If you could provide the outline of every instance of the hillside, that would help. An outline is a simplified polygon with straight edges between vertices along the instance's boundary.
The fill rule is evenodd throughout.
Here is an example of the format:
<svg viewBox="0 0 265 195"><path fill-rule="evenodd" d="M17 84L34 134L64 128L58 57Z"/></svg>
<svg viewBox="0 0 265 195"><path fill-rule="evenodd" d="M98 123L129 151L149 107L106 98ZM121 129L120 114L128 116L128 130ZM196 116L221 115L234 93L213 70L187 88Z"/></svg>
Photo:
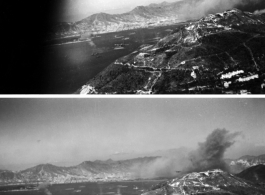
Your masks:
<svg viewBox="0 0 265 195"><path fill-rule="evenodd" d="M232 9L222 13L212 14L197 20L181 25L167 36L161 39L155 45L144 45L134 52L117 60L85 85L78 92L82 94L179 94L184 93L187 94L208 94L212 93L217 94L250 93L257 94L265 92L264 74L265 70L265 48L265 14L255 15L249 12L243 12L237 9Z"/></svg>
<svg viewBox="0 0 265 195"><path fill-rule="evenodd" d="M208 195L228 195L232 194L243 195L251 195L255 194L258 195L262 195L265 193L265 189L256 186L250 182L247 181L236 176L220 170L209 170L211 171L189 173L172 180L170 180L154 187L153 186L153 190L143 194L144 195L171 195L176 194L180 195L191 194L195 195L199 194Z"/></svg>
<svg viewBox="0 0 265 195"><path fill-rule="evenodd" d="M249 168L248 168L240 173L238 174L237 175L237 176L246 180L253 181L251 182L258 183L263 183L263 184L265 188L265 165L259 164L260 165L253 166Z"/></svg>
<svg viewBox="0 0 265 195"><path fill-rule="evenodd" d="M13 181L19 181L24 178L23 177L20 173L18 173L7 170L0 170L0 184L7 184Z"/></svg>

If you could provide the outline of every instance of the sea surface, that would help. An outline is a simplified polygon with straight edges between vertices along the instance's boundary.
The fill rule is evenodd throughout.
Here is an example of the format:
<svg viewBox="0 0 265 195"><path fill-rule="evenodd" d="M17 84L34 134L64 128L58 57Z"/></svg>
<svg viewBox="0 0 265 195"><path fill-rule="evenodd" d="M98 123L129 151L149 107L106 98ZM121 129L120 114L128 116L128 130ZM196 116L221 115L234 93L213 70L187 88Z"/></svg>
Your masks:
<svg viewBox="0 0 265 195"><path fill-rule="evenodd" d="M156 37L163 37L169 34L168 29L174 29L179 25L173 25L171 26L157 27L153 29L140 29L117 32L98 35L92 39L92 41L77 42L53 45L45 46L45 48L41 58L41 66L44 68L42 82L42 93L49 94L71 94L75 92L88 81L117 59L133 52L143 44L155 44L157 41ZM125 49L119 50L114 50L115 44L120 44L125 43ZM99 57L92 55L94 53L99 53ZM124 42L123 38L127 38Z"/></svg>
<svg viewBox="0 0 265 195"><path fill-rule="evenodd" d="M0 194L7 195L52 195L89 195L139 195L147 191L154 185L160 182L162 182L158 180L146 180L142 181L134 181L118 182L86 183L61 184L55 184L39 190L27 191L16 191L4 192L0 192Z"/></svg>

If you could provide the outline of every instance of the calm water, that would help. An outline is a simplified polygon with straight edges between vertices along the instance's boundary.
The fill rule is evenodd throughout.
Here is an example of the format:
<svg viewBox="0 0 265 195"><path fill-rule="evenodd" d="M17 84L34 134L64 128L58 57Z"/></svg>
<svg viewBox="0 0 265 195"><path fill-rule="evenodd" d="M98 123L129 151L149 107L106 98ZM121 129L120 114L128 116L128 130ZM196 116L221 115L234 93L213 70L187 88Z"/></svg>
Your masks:
<svg viewBox="0 0 265 195"><path fill-rule="evenodd" d="M123 182L119 182L97 183L89 183L67 184L61 184L53 185L47 188L45 193L45 191L43 190L22 192L0 192L0 194L11 195L42 195L48 194L47 190L53 195L75 195L73 194L80 195L118 195L116 194L125 195L138 195L145 192L149 189L151 188L151 186L161 182L156 180L157 181L145 181Z"/></svg>
<svg viewBox="0 0 265 195"><path fill-rule="evenodd" d="M153 39L158 36L164 37L169 33L166 29L175 29L177 25L173 25L175 26L160 27L153 29L142 29L125 31L121 32L104 34L92 39L94 46L88 42L84 42L60 45L47 46L44 53L43 53L41 65L44 69L43 77L44 79L43 88L43 92L47 94L65 94L74 93L74 92L106 67L117 59L134 51L142 44L153 44L157 42ZM124 42L126 46L124 50L114 50L114 45L123 42L121 38L115 38L115 36L121 36L130 38ZM99 59L91 55L93 52L101 53ZM130 34L134 32L136 34Z"/></svg>

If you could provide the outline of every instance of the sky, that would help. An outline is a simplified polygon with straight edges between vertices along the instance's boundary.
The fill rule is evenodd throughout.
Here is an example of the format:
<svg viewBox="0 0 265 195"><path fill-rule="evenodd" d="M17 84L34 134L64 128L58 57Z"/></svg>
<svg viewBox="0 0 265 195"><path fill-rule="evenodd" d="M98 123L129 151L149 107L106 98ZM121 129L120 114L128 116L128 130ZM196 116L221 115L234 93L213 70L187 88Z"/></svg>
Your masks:
<svg viewBox="0 0 265 195"><path fill-rule="evenodd" d="M76 165L87 160L106 160L116 153L129 153L135 154L182 147L195 148L216 128L225 128L231 132L242 132L235 144L227 152L226 157L237 158L243 155L259 155L265 153L264 147L265 127L264 121L265 115L265 99L165 99L132 99L128 98L122 99L51 99L0 99L0 169L13 169L18 170L45 163L49 163L57 165Z"/></svg>

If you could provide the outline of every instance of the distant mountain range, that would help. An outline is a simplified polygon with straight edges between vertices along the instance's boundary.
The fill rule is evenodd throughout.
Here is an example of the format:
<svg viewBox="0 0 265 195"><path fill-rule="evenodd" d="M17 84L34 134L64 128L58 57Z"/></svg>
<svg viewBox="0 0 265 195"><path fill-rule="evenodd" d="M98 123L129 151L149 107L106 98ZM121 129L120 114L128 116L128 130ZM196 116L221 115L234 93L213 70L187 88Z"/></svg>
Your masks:
<svg viewBox="0 0 265 195"><path fill-rule="evenodd" d="M126 13L120 14L110 14L102 13L94 14L82 20L77 22L78 25L83 24L87 26L91 26L104 25L111 25L111 23L115 23L117 24L121 22L130 22L145 21L146 19L150 19L158 17L165 17L176 16L177 12L180 8L185 2L183 1L178 1L172 3L164 2L157 4L153 3L147 6L138 6L131 11Z"/></svg>
<svg viewBox="0 0 265 195"><path fill-rule="evenodd" d="M138 158L127 160L118 161L114 161L110 159L105 161L95 160L97 161L86 161L78 165L69 167L61 167L50 164L42 164L22 171L16 172L9 171L5 170L0 170L0 185L11 183L35 183L43 181L48 181L52 183L66 183L86 181L114 180L122 180L135 179L137 176L137 172L136 167L139 168L147 166L151 163L155 161L161 157L144 157L142 158Z"/></svg>
<svg viewBox="0 0 265 195"><path fill-rule="evenodd" d="M150 26L162 26L162 25L175 23L179 17L177 13L180 8L187 2L181 1L171 3L165 2L158 4L153 3L147 6L138 6L131 11L121 14L114 14L100 13L94 14L88 17L74 23L59 23L55 25L52 32L56 34L56 36L62 36L71 35L82 32L101 33L108 32L112 32L125 30L138 28L142 28ZM159 21L163 21L162 23Z"/></svg>
<svg viewBox="0 0 265 195"><path fill-rule="evenodd" d="M158 26L163 26L177 23L183 21L194 19L198 19L198 16L181 11L185 6L185 8L189 7L189 12L191 12L195 5L201 4L204 0L182 0L180 1L172 2L152 3L147 6L138 6L132 10L128 12L120 14L97 13L87 17L79 21L71 23L59 23L53 27L52 33L58 36L67 36L85 32L96 33L101 33L121 31L125 30ZM243 0L241 4L235 5L237 9L238 8L245 11L254 11L258 8L261 9L265 8L265 3L261 1L257 1L254 3L249 0ZM216 13L219 7L206 10L210 13Z"/></svg>

